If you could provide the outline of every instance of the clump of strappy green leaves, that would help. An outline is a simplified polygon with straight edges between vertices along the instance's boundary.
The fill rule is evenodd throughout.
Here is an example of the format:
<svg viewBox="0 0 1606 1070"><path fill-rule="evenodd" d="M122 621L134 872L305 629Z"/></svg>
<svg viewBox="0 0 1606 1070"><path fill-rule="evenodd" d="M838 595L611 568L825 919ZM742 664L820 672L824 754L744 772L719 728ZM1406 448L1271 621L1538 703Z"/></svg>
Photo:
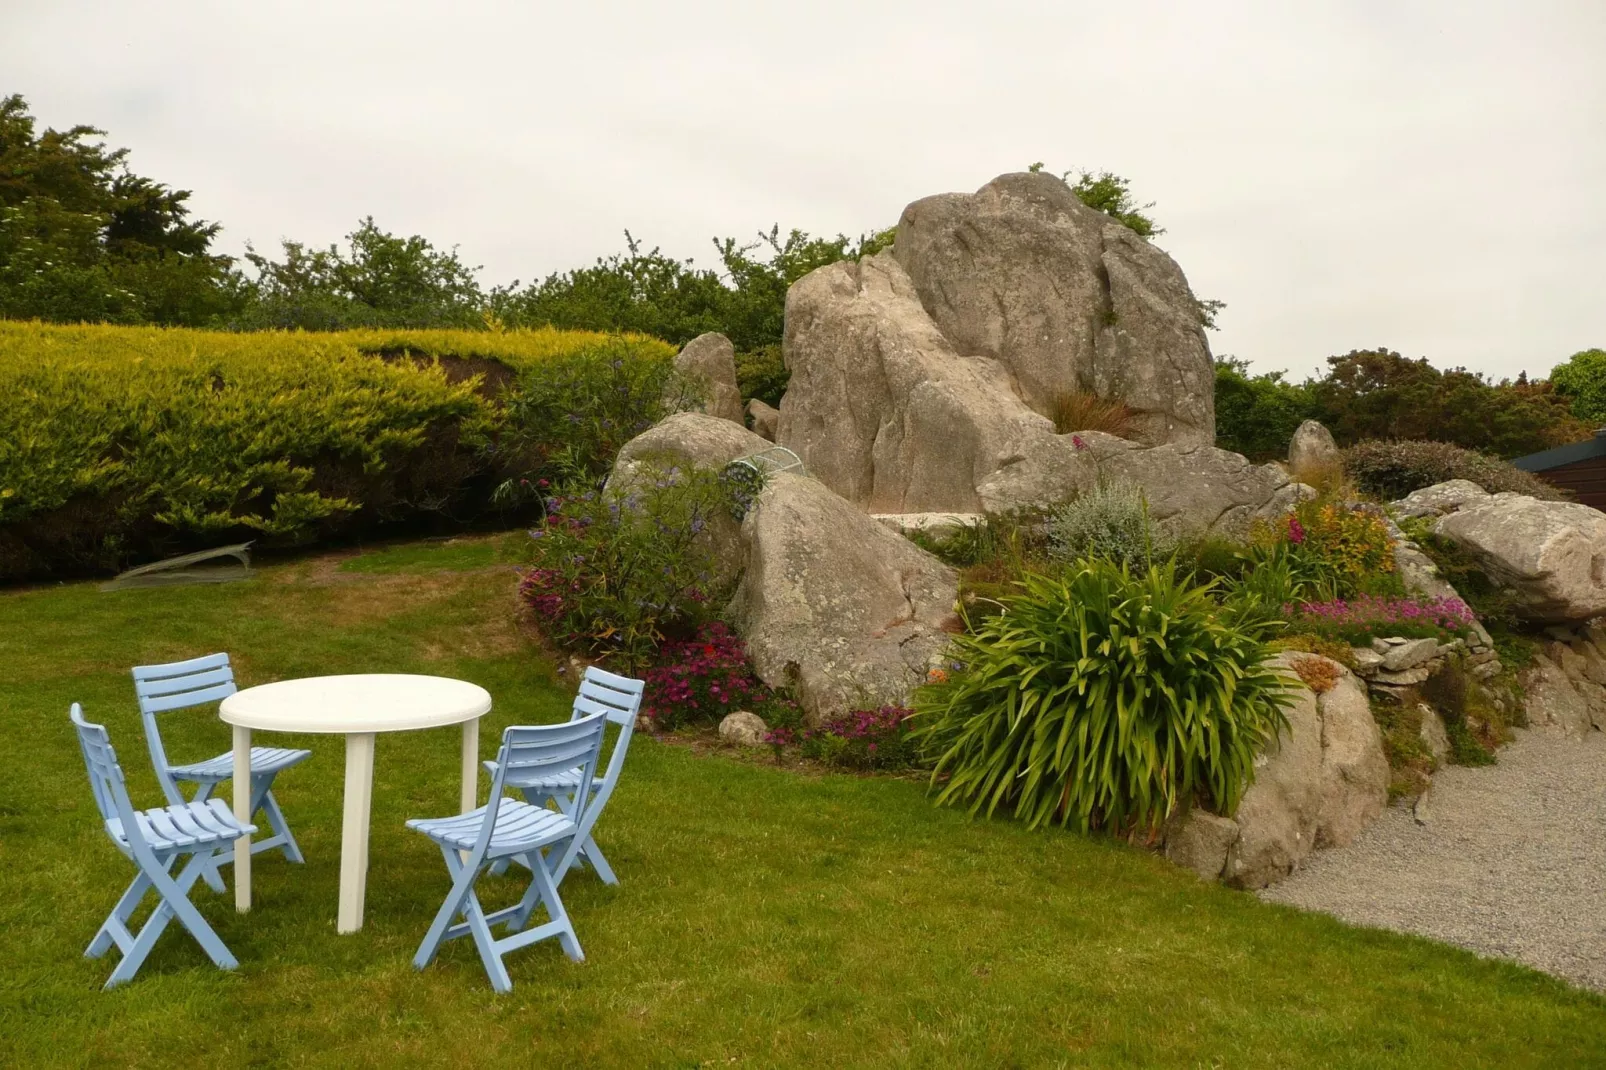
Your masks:
<svg viewBox="0 0 1606 1070"><path fill-rule="evenodd" d="M1055 822L1078 828L1131 832L1154 829L1182 805L1193 802L1230 815L1251 779L1255 755L1285 725L1286 680L1265 662L1275 621L1225 610L1212 596L1211 585L1192 585L1168 563L1135 574L1107 560L1082 560L1058 575L1026 575L1020 593L1003 599L1008 609L954 640L955 670L918 691L915 737L934 762L940 802L968 804L972 812L1007 812L1034 826Z"/></svg>

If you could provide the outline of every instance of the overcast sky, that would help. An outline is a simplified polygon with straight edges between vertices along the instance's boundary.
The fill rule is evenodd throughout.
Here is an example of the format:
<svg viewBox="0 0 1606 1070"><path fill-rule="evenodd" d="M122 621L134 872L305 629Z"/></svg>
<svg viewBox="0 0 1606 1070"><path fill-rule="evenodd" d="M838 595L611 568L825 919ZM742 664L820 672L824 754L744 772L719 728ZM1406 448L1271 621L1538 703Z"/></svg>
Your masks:
<svg viewBox="0 0 1606 1070"><path fill-rule="evenodd" d="M1227 301L1212 348L1302 376L1330 354L1377 345L1498 375L1541 374L1571 353L1606 341L1606 0L1453 0L967 3L877 0L502 3L316 2L132 4L110 0L0 0L0 92L22 92L43 125L100 125L140 173L192 191L197 214L224 223L223 250L337 240L370 212L383 228L457 246L486 283L546 275L622 249L624 229L674 255L710 260L712 235L748 235L771 224L849 235L892 224L906 202L931 193L971 189L1041 159L1050 169L1105 168L1127 177L1167 231L1160 239L1201 295Z"/></svg>

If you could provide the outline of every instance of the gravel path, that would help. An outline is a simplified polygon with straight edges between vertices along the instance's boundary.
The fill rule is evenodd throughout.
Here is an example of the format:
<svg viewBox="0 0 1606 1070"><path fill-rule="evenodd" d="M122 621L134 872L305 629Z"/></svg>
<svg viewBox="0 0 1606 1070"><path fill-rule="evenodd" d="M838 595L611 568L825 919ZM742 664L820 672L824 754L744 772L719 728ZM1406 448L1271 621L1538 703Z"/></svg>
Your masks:
<svg viewBox="0 0 1606 1070"><path fill-rule="evenodd" d="M1606 734L1591 731L1584 740L1566 738L1553 729L1519 731L1517 740L1500 751L1498 765L1481 768L1448 767L1436 775L1419 823L1408 808L1391 807L1349 847L1318 852L1297 875L1260 893L1264 899L1327 912L1351 923L1417 933L1488 955L1513 959L1586 987L1606 991Z"/></svg>

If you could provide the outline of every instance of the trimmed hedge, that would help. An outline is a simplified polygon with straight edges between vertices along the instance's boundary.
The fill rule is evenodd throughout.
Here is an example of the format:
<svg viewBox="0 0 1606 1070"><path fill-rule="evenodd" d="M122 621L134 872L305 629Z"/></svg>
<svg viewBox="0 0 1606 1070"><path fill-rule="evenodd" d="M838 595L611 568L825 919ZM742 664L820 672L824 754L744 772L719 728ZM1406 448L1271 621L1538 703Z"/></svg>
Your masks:
<svg viewBox="0 0 1606 1070"><path fill-rule="evenodd" d="M1496 457L1436 441L1389 441L1373 440L1359 443L1343 451L1343 463L1346 471L1361 490L1388 500L1398 499L1416 490L1454 479L1465 479L1477 484L1490 493L1512 491L1545 500L1570 500L1566 493L1536 476Z"/></svg>
<svg viewBox="0 0 1606 1070"><path fill-rule="evenodd" d="M504 332L400 331L220 333L197 330L0 322L0 581L111 570L137 560L253 537L269 545L297 545L399 522L465 524L484 511L501 472L495 445L506 422L502 399L519 388L521 376L548 362L605 348L667 366L674 349L654 340L555 330Z"/></svg>

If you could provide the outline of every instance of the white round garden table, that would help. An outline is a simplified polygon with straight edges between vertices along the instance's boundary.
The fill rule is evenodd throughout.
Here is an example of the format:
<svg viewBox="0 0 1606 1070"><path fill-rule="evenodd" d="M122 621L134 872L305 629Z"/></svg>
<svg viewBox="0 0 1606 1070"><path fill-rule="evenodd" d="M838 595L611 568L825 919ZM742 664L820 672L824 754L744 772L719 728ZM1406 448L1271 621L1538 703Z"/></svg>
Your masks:
<svg viewBox="0 0 1606 1070"><path fill-rule="evenodd" d="M368 860L375 734L463 724L461 813L476 807L479 719L491 709L491 695L481 687L464 681L432 676L394 674L359 674L292 679L244 689L222 700L219 717L233 727L233 810L240 822L249 822L251 779L249 769L252 730L346 735L344 802L337 932L350 934L362 928ZM250 839L244 836L235 842L234 862L237 910L247 912L251 905Z"/></svg>

